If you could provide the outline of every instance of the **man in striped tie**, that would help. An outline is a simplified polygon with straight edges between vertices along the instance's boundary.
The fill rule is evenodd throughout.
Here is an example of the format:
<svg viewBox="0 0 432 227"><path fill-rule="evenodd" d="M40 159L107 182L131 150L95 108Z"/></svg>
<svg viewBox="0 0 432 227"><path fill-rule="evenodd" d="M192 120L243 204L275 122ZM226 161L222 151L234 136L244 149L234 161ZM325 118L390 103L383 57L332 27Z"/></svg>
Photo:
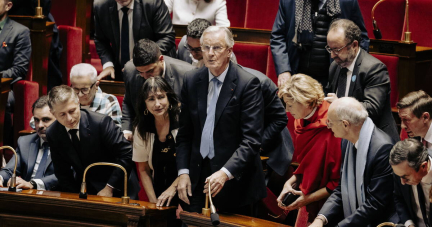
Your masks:
<svg viewBox="0 0 432 227"><path fill-rule="evenodd" d="M46 129L55 121L55 117L51 113L48 104L48 96L42 96L32 105L32 110L34 118L36 133L29 135L23 136L18 139L18 147L16 151L18 155L18 160L16 172L17 178L17 188L27 189L48 190L53 190L59 182L54 174L54 168L51 159L50 152L46 136ZM15 164L15 157L12 157L4 169L0 170L0 186L9 186Z"/></svg>

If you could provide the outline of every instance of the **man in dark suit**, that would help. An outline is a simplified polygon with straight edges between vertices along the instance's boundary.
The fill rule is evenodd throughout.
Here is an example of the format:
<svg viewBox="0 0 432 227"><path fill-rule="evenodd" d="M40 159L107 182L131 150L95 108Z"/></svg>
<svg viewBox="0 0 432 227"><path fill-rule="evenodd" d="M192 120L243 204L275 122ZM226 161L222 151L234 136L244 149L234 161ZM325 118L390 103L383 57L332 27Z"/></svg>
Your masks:
<svg viewBox="0 0 432 227"><path fill-rule="evenodd" d="M12 20L8 16L8 11L11 10L13 4L11 0L0 0L0 76L2 78L13 78L12 84L22 79L24 79L27 73L31 54L31 47L30 32L28 28ZM5 113L4 126L4 133L3 138L4 144L13 144L12 120L12 116L15 101L13 91L10 91L8 97Z"/></svg>
<svg viewBox="0 0 432 227"><path fill-rule="evenodd" d="M140 39L135 45L134 50L133 62L130 61L126 64L124 72L125 94L123 101L122 116L122 127L124 135L128 140L132 140L132 124L135 118L137 109L137 99L141 91L142 86L147 78L156 76L160 76L164 78L179 97L183 82L183 77L186 72L195 68L187 63L161 54L159 46L154 42L148 39Z"/></svg>
<svg viewBox="0 0 432 227"><path fill-rule="evenodd" d="M187 27L187 34L183 36L178 45L177 58L181 60L189 63L198 68L204 66L203 56L200 43L200 39L205 29L212 25L207 19L197 18L190 22ZM232 62L237 63L237 61L234 53L231 53L230 59Z"/></svg>
<svg viewBox="0 0 432 227"><path fill-rule="evenodd" d="M52 159L54 164L55 174L63 191L79 193L80 186L83 179L84 170L91 164L98 162L109 162L118 164L122 166L127 170L129 179L128 184L128 195L133 199L137 198L139 187L132 160L132 148L130 143L124 139L121 129L115 125L111 117L82 109L79 108L79 101L74 91L70 86L63 85L52 88L49 94L49 106L51 111L57 120L50 127L47 133L47 137L51 147L52 155ZM95 166L86 174L87 190L88 194L96 194L100 196L113 197L111 196L120 197L123 192L124 173L120 168L108 166Z"/></svg>
<svg viewBox="0 0 432 227"><path fill-rule="evenodd" d="M335 137L343 138L341 146L344 156L340 183L327 200L319 212L317 217L310 227L322 227L323 225L343 227L355 227L376 226L381 223L389 220L394 222L394 212L392 200L393 181L392 176L392 170L388 161L389 153L394 144L391 138L385 133L376 127L370 118L364 106L354 98L348 97L344 97L333 102L329 107L328 114L327 125L333 132Z"/></svg>
<svg viewBox="0 0 432 227"><path fill-rule="evenodd" d="M180 127L177 137L177 166L180 178L178 186L179 198L186 203L183 207L186 211L200 212L210 185L213 200L218 210L251 215L251 205L266 196L265 184L259 154L263 124L263 100L259 80L229 60L234 42L231 32L227 28L212 26L204 31L201 41L203 52L205 67L186 73L182 90L181 101Z"/></svg>
<svg viewBox="0 0 432 227"><path fill-rule="evenodd" d="M51 113L48 104L48 96L42 96L32 105L32 111L35 123L35 129L37 133L20 137L18 140L18 148L16 149L18 161L16 170L17 180L16 179L17 188L27 189L48 190L52 190L56 187L58 182L56 177L54 174L54 168L51 159L48 143L46 137L46 129L55 121L55 117ZM13 156L5 168L0 171L0 186L6 183L9 186L15 165L15 157Z"/></svg>
<svg viewBox="0 0 432 227"><path fill-rule="evenodd" d="M336 18L344 18L353 20L361 29L362 42L359 44L363 49L368 50L369 46L369 40L360 9L357 0L280 0L279 10L276 16L271 35L270 44L277 74L279 87L294 74L303 73L311 76L325 86L328 80L327 70L331 62L329 54L325 51L326 38L330 23Z"/></svg>
<svg viewBox="0 0 432 227"><path fill-rule="evenodd" d="M168 9L164 2L160 0L96 0L94 2L95 38L96 49L103 65L103 70L98 77L99 80L109 75L119 81L123 81L121 70L123 69L126 63L132 58L132 54L134 43L143 38L147 38L157 43L164 55L175 57L175 34Z"/></svg>
<svg viewBox="0 0 432 227"><path fill-rule="evenodd" d="M394 118L391 112L390 99L390 81L387 69L383 63L360 48L361 34L360 28L350 20L340 19L333 22L329 30L326 49L334 60L329 69L329 82L326 89L329 93L325 100L332 102L338 98L347 96L357 98L365 107L369 116L373 121L375 125L389 135L395 142L399 140L399 136Z"/></svg>
<svg viewBox="0 0 432 227"><path fill-rule="evenodd" d="M390 154L390 163L394 172L394 199L396 210L399 216L401 223L408 227L419 227L432 226L432 219L429 199L432 182L431 159L426 149L421 142L413 138L409 138L395 144Z"/></svg>

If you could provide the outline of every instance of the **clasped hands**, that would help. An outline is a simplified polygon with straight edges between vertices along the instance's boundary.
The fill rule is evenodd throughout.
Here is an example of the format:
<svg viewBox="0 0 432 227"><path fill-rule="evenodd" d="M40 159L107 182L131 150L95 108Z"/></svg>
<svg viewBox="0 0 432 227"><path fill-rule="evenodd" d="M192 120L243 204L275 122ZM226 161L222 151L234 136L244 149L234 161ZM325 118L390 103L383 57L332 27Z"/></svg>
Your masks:
<svg viewBox="0 0 432 227"><path fill-rule="evenodd" d="M227 177L226 173L221 170L219 170L207 178L206 179L203 193L208 194L209 192L209 185L211 185L211 193L212 197L214 197L221 191L224 186L225 182L229 180L228 175ZM190 205L190 202L188 197L192 196L191 184L189 175L187 174L182 174L179 181L178 188L179 198L186 203Z"/></svg>
<svg viewBox="0 0 432 227"><path fill-rule="evenodd" d="M281 209L288 211L299 209L304 206L310 203L309 200L310 195L304 195L302 191L293 189L292 186L288 180L285 184L283 189L281 193L277 199L278 205ZM287 205L282 203L282 201L286 195L286 194L291 193L295 195L299 195L299 198L298 198L292 203L287 206L285 206Z"/></svg>

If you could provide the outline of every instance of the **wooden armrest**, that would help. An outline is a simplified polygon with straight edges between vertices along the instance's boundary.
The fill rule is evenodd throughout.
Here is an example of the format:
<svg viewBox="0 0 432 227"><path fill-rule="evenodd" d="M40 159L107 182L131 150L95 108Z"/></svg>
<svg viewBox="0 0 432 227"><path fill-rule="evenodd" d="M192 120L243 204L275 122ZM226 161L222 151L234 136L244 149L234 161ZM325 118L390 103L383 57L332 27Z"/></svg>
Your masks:
<svg viewBox="0 0 432 227"><path fill-rule="evenodd" d="M19 136L23 136L35 133L37 131L33 130L22 130L20 131L19 132Z"/></svg>

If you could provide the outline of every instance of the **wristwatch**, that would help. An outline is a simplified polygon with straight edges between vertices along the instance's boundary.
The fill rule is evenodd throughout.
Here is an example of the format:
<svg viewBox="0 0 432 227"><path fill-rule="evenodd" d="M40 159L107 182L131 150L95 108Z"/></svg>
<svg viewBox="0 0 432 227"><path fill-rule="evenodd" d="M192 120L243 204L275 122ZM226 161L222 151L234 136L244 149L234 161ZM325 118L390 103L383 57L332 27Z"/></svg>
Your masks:
<svg viewBox="0 0 432 227"><path fill-rule="evenodd" d="M33 186L33 189L37 189L37 183L33 180L32 179L29 183Z"/></svg>

